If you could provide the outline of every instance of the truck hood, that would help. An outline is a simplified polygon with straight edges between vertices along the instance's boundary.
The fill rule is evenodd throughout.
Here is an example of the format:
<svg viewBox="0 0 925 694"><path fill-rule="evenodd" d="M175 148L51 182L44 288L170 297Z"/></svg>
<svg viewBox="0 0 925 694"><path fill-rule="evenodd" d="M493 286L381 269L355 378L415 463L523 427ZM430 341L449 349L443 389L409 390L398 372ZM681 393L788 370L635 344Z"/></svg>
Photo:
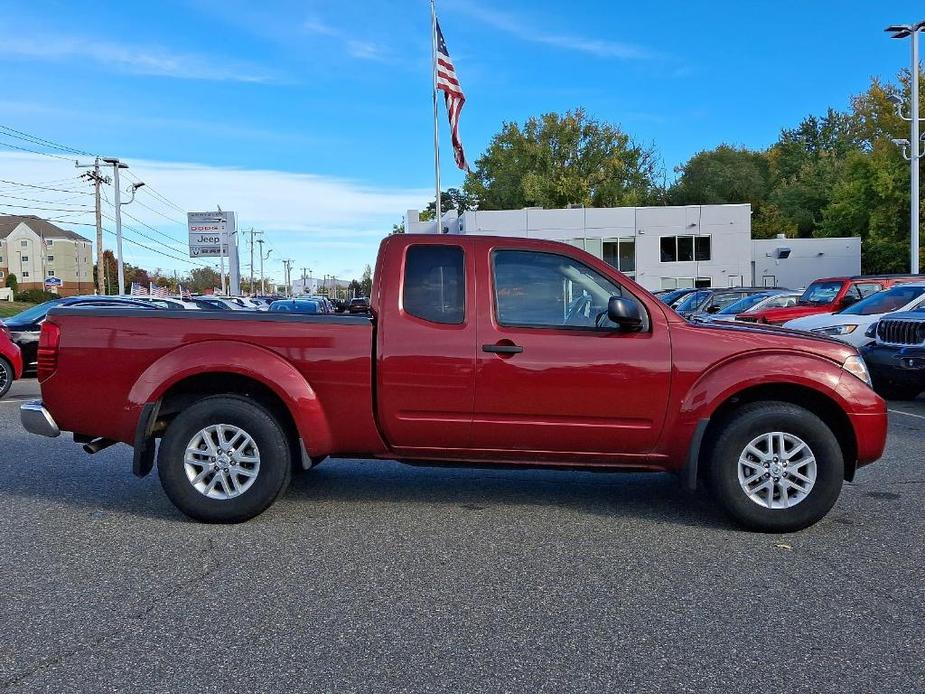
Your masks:
<svg viewBox="0 0 925 694"><path fill-rule="evenodd" d="M774 324L782 324L788 321L807 316L831 312L834 307L830 304L824 305L796 305L784 308L775 308L757 312L745 314L749 319L763 321Z"/></svg>
<svg viewBox="0 0 925 694"><path fill-rule="evenodd" d="M793 349L818 355L842 365L848 357L858 354L857 348L832 338L783 327L760 324L728 322L690 323L701 331L716 331L737 333L749 339L751 349Z"/></svg>

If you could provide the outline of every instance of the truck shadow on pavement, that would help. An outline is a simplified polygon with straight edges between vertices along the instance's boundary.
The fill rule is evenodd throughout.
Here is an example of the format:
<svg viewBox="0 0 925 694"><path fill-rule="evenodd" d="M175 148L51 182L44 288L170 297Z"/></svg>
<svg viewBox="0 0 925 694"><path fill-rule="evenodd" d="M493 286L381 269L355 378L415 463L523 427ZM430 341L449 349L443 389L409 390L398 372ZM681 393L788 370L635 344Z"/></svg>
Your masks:
<svg viewBox="0 0 925 694"><path fill-rule="evenodd" d="M326 512L331 505L368 504L392 504L408 506L454 506L468 512L535 508L578 515L590 515L691 526L730 529L736 528L713 502L708 492L702 489L694 493L685 491L677 478L670 474L591 473L574 471L428 468L407 466L389 461L354 461L333 459L312 470L295 475L289 490L279 503L302 506L310 513Z"/></svg>
<svg viewBox="0 0 925 694"><path fill-rule="evenodd" d="M460 512L473 513L503 509L507 512L549 509L549 513L607 517L624 520L731 529L736 528L714 504L707 491L686 492L677 478L668 474L595 473L551 470L469 469L414 467L390 461L330 459L314 469L294 474L289 490L255 522L298 521L303 518L341 514L349 507L375 506L378 513L384 505L406 508L408 513L418 513L424 509L456 507ZM133 476L127 466L122 446L84 463L62 467L49 457L27 469L0 459L0 497L11 496L86 509L96 517L122 514L168 521L187 520L169 501L160 486L156 471L141 481ZM54 474L43 474L39 468L54 468Z"/></svg>

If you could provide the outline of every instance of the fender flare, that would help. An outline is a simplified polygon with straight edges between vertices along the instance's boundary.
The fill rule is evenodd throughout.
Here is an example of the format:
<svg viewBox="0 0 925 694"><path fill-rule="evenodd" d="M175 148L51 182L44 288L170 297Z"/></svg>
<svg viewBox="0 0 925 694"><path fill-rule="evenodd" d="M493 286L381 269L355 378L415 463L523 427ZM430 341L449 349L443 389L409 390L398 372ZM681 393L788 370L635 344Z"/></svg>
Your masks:
<svg viewBox="0 0 925 694"><path fill-rule="evenodd" d="M847 404L836 389L843 374L841 366L830 360L811 353L775 349L741 353L714 364L698 378L688 390L682 401L680 415L683 420L688 421L711 417L721 404L737 393L756 386L781 384L799 386L812 390L830 399L845 410ZM744 370L750 374L748 378L740 378Z"/></svg>
<svg viewBox="0 0 925 694"><path fill-rule="evenodd" d="M139 418L145 413L145 406L158 404L171 387L190 377L211 373L227 373L247 377L267 387L280 399L291 415L303 444L312 456L329 454L332 447L332 437L329 422L317 395L303 375L289 362L276 353L258 345L226 340L211 340L186 345L171 351L147 367L134 384L128 396L129 405L137 410Z"/></svg>

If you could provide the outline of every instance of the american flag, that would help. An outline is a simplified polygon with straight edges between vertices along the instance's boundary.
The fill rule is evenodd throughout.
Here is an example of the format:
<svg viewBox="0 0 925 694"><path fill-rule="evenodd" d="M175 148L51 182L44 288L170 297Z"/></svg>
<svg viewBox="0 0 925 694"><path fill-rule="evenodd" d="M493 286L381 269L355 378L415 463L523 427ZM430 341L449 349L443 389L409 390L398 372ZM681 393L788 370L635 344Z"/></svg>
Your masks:
<svg viewBox="0 0 925 694"><path fill-rule="evenodd" d="M436 89L444 92L448 117L452 132L452 140L455 160L458 167L465 171L469 170L460 136L458 127L459 117L466 100L460 84L457 77L454 65L449 55L439 22L436 22L437 41L436 72Z"/></svg>
<svg viewBox="0 0 925 694"><path fill-rule="evenodd" d="M165 287L160 287L152 283L150 286L150 294L152 297L165 298L169 298L169 290Z"/></svg>
<svg viewBox="0 0 925 694"><path fill-rule="evenodd" d="M148 289L136 282L133 282L131 286L130 295L133 296L148 296Z"/></svg>

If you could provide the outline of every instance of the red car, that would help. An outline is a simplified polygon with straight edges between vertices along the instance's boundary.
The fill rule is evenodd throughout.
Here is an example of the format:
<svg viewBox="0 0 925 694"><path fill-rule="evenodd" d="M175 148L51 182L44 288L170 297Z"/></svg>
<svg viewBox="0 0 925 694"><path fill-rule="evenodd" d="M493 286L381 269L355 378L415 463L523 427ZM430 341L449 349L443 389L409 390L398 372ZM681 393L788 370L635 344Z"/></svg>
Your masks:
<svg viewBox="0 0 925 694"><path fill-rule="evenodd" d="M4 397L11 387L14 380L21 378L23 369L23 363L20 348L12 342L9 329L0 320L0 398Z"/></svg>
<svg viewBox="0 0 925 694"><path fill-rule="evenodd" d="M871 276L837 277L818 279L809 285L795 305L784 308L776 308L755 312L735 317L739 321L760 323L774 325L782 325L791 320L811 315L836 312L850 306L864 298L898 283L921 280L922 276L910 275L897 275L895 276Z"/></svg>
<svg viewBox="0 0 925 694"><path fill-rule="evenodd" d="M854 348L828 339L776 328L730 324L691 324L604 261L566 244L529 239L405 234L388 237L380 246L369 317L239 312L145 312L133 309L52 309L41 331L38 368L43 400L22 406L22 423L30 432L53 436L66 429L92 453L120 441L134 446L133 471L143 477L156 465L165 492L182 512L206 522L239 522L261 513L285 490L294 467L307 469L328 456L392 459L416 465L538 467L591 470L677 473L690 488L708 480L719 503L739 522L764 532L803 529L825 516L856 469L881 457L886 437L886 404L871 388L865 365Z"/></svg>

